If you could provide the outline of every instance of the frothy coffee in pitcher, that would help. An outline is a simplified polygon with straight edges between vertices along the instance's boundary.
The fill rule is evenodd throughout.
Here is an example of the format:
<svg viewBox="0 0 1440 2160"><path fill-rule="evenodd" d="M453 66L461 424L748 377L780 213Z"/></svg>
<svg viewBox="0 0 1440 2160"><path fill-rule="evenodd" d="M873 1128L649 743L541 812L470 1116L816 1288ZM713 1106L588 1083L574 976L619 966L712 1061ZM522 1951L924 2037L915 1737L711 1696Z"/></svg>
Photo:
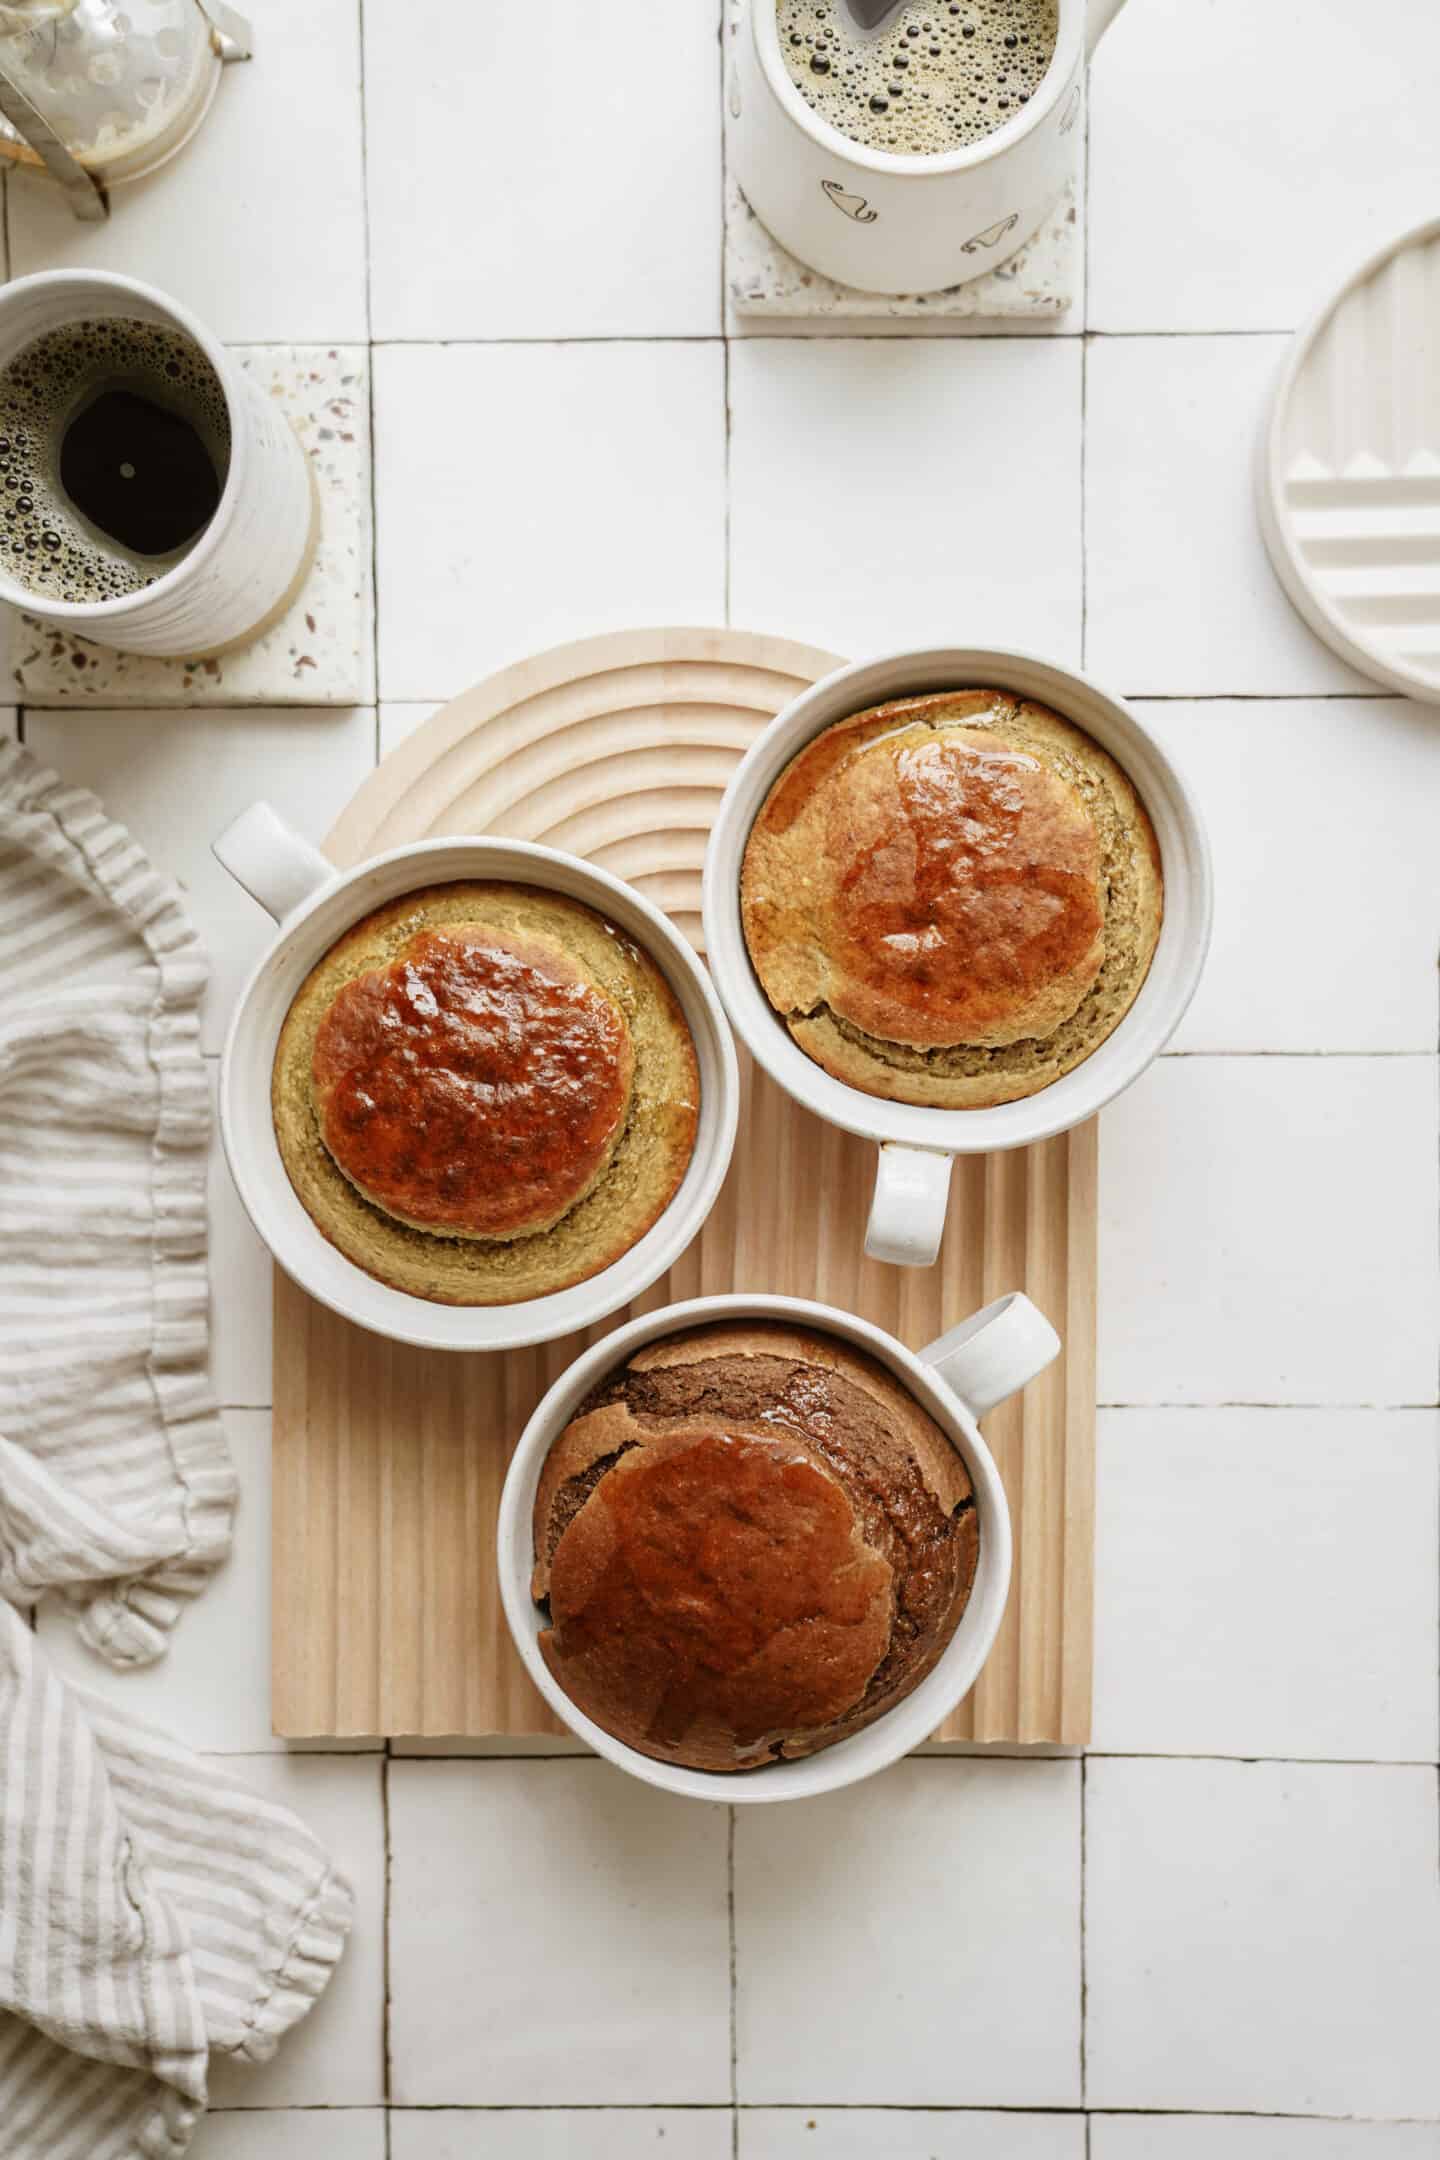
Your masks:
<svg viewBox="0 0 1440 2160"><path fill-rule="evenodd" d="M860 145L902 155L939 155L978 141L1005 125L1029 101L1053 58L1058 30L1057 0L908 0L876 37L858 35L844 6L831 0L776 0L780 45L792 82L819 116Z"/></svg>
<svg viewBox="0 0 1440 2160"><path fill-rule="evenodd" d="M58 328L24 347L0 372L0 563L16 581L48 599L93 605L146 587L184 557L205 529L219 501L229 464L230 422L223 388L200 348L177 330L123 318L103 318Z"/></svg>

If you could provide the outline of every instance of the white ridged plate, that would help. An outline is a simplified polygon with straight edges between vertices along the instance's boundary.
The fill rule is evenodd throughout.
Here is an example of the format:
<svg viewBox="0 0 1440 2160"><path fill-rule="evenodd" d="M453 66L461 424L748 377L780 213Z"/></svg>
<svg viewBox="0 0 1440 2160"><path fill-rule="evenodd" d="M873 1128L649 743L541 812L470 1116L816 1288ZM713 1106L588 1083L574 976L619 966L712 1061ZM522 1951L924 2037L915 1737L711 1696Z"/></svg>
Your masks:
<svg viewBox="0 0 1440 2160"><path fill-rule="evenodd" d="M1346 662L1394 691L1440 703L1440 219L1432 219L1392 242L1364 263L1300 332L1288 354L1260 444L1259 503L1262 531L1280 582L1307 624Z"/></svg>

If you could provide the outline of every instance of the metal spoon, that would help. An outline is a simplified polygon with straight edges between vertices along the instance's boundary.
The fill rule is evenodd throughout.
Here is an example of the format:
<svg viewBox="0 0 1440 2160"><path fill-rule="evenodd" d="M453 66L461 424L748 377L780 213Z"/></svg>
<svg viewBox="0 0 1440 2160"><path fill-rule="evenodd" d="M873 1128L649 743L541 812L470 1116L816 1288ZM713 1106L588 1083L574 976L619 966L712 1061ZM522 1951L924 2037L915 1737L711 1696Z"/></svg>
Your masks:
<svg viewBox="0 0 1440 2160"><path fill-rule="evenodd" d="M892 18L904 4L904 0L835 0L837 12L848 17L854 29L863 37L873 37L883 32Z"/></svg>

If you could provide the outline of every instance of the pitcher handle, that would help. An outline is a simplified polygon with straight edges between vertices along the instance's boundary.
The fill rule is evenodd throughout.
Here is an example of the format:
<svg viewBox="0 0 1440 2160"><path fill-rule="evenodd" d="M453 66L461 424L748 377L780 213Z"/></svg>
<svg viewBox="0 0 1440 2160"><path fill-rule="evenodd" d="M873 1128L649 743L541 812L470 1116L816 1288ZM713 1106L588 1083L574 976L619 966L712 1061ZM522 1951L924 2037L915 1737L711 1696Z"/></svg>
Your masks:
<svg viewBox="0 0 1440 2160"><path fill-rule="evenodd" d="M1088 60L1092 56L1102 37L1124 4L1126 0L1087 0L1086 23L1086 55Z"/></svg>

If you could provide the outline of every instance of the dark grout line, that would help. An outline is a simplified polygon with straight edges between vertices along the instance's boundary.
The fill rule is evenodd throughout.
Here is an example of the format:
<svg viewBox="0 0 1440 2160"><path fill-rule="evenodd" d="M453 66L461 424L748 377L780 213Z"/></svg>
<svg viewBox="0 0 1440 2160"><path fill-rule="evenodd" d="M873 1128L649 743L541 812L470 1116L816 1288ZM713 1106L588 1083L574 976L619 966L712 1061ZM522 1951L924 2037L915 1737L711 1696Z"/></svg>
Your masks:
<svg viewBox="0 0 1440 2160"><path fill-rule="evenodd" d="M1220 1410L1249 1410L1308 1414L1359 1411L1426 1413L1440 1407L1440 1395L1433 1399L1418 1401L1338 1401L1270 1400L1235 1398L1180 1400L1137 1398L1096 1399L1096 1410L1146 1411L1177 1410L1202 1413ZM1430 1052L1360 1053L1196 1053L1169 1053L1177 1062L1182 1057L1238 1060L1263 1056L1332 1057L1353 1056L1358 1063L1362 1058L1417 1059L1433 1057ZM273 1402L226 1401L216 1405L222 1413L273 1413Z"/></svg>
<svg viewBox="0 0 1440 2160"><path fill-rule="evenodd" d="M1074 2120L1104 2115L1142 2119L1215 2121L1242 2120L1371 2126L1434 2126L1434 2117L1392 2117L1299 2115L1281 2110L1197 2109L1112 2105L1086 2110L1077 2105L1015 2102L931 2103L809 2099L804 2101L739 2103L739 2113L879 2113L901 2116L1012 2114ZM422 2114L450 2113L489 2117L517 2114L569 2115L672 2113L707 2115L731 2112L726 2102L631 2101L598 2103L517 2102L498 2104L440 2101L392 2107L391 2113ZM298 2105L282 2112L372 2114L383 2111L376 2105L319 2104ZM273 2107L210 2109L211 2114L275 2114L283 2111Z"/></svg>
<svg viewBox="0 0 1440 2160"><path fill-rule="evenodd" d="M1088 325L1062 323L1057 317L1055 328L1039 326L1022 331L943 332L877 332L858 328L809 332L796 326L785 329L754 329L743 332L746 343L869 342L902 344L918 336L928 342L975 343L1057 341L1090 338L1106 342L1226 340L1237 338L1288 338L1294 334L1293 326L1279 329L1151 329L1116 331ZM572 346L667 344L710 344L723 342L729 333L724 330L689 333L639 331L574 335L452 336L379 337L368 340L374 347L406 349L513 346ZM274 340L227 340L232 347L269 344ZM312 343L354 343L354 339L306 340Z"/></svg>
<svg viewBox="0 0 1440 2160"><path fill-rule="evenodd" d="M719 317L721 328L723 420L723 555L722 576L723 618L726 628L732 625L732 450L733 424L731 372L732 355L727 313L728 233L724 211L728 178L728 150L724 108L727 53L726 42L726 0L719 0L717 33L719 53L718 94L720 101L720 208Z"/></svg>
<svg viewBox="0 0 1440 2160"><path fill-rule="evenodd" d="M1079 535L1080 543L1080 664L1082 672L1088 664L1088 544L1087 521L1088 449L1088 361L1089 355L1088 322L1090 307L1090 98L1087 66L1084 142L1085 172L1082 206L1082 276L1083 302L1080 347Z"/></svg>
<svg viewBox="0 0 1440 2160"><path fill-rule="evenodd" d="M1158 705L1258 704L1279 705L1343 702L1365 705L1414 703L1397 693L1379 692L1259 691L1165 692L1129 689L1116 692L1127 704L1139 706ZM357 698L354 705L311 708L326 716L384 704L436 708L452 702L468 685L421 692L409 690L395 696ZM257 704L204 707L207 713L239 719L249 714L274 712L274 705ZM68 714L95 709L71 701L50 704L42 700L30 700L33 709ZM728 352L734 340L716 340L727 347L726 387L728 408L729 381ZM374 464L372 443L372 490ZM117 707L122 712L133 708Z"/></svg>
<svg viewBox="0 0 1440 2160"><path fill-rule="evenodd" d="M1096 1409L1150 1412L1159 1410L1206 1412L1218 1410L1253 1410L1285 1414L1314 1415L1358 1411L1397 1412L1433 1412L1440 1404L1435 1399L1421 1402L1331 1401L1269 1401L1237 1399L1189 1401L1118 1399L1097 1401Z"/></svg>
<svg viewBox="0 0 1440 2160"><path fill-rule="evenodd" d="M382 1910L382 1966L383 1988L381 2018L382 2080L385 2102L388 2109L393 2099L392 2074L392 1944L391 1940L393 1845L391 1829L390 1784L391 1758L387 1739L382 1760L381 1787L384 1864ZM388 2149L388 2122L387 2118L387 2153Z"/></svg>
<svg viewBox="0 0 1440 2160"><path fill-rule="evenodd" d="M1306 1049L1273 1049L1258 1048L1243 1050L1197 1048L1188 1050L1166 1050L1160 1054L1165 1061L1205 1059L1222 1060L1284 1059L1315 1060L1343 1058L1356 1061L1435 1059L1436 1052L1431 1048L1403 1049L1316 1048Z"/></svg>
<svg viewBox="0 0 1440 2160"><path fill-rule="evenodd" d="M1246 1766L1437 1769L1436 1758L1360 1757L1316 1757L1195 1751L1083 1748L1053 1753L1015 1754L1015 1742L996 1742L992 1751L958 1754L926 1754L913 1751L901 1759L907 1763L946 1770L957 1764L996 1762L1050 1766L1079 1762L1082 1767L1088 1761L1225 1763ZM523 1761L542 1768L554 1765L613 1767L593 1752L540 1756L521 1752L481 1755L439 1752L422 1755L386 1755L387 1771L390 1763L469 1762L478 1766L498 1762ZM330 1757L355 1753L348 1750L307 1747L297 1753ZM737 2073L738 2059L732 1988L732 2080ZM732 1876L731 1933L732 1979L736 1970ZM380 1753L379 1748L359 1752L354 1759L371 1761ZM729 1807L733 1819L735 1803Z"/></svg>
<svg viewBox="0 0 1440 2160"><path fill-rule="evenodd" d="M735 1854L737 1825L736 1808L733 1803L728 1806L727 1851L727 1893L728 1927L730 2095L732 2107L738 2106L738 2016L736 1894ZM732 2160L738 2149L738 2124L732 2142Z"/></svg>
<svg viewBox="0 0 1440 2160"><path fill-rule="evenodd" d="M1087 1943L1087 1763L1082 1754L1080 1765L1079 1857L1080 1865L1079 1956L1079 1985L1080 2007L1079 2052L1080 2092L1082 2105L1088 2101L1088 1966ZM1088 2117L1086 2134L1088 2155Z"/></svg>
<svg viewBox="0 0 1440 2160"><path fill-rule="evenodd" d="M370 636L372 650L371 693L374 711L374 761L378 765L381 755L381 719L379 709L379 624L376 401L373 360L374 356L370 182L368 154L369 126L368 118L365 21L365 0L358 0L359 97L361 122L361 187L364 236L364 295L366 350L367 419L369 434L370 531L369 536L371 617Z"/></svg>

